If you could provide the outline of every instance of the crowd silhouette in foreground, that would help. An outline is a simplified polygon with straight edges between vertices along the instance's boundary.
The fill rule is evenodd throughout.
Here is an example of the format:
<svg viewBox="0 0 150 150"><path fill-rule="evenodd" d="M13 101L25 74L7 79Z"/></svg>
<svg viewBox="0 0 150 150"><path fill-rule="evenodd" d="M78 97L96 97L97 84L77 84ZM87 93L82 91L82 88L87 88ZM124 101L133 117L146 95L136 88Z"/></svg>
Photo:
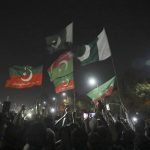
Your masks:
<svg viewBox="0 0 150 150"><path fill-rule="evenodd" d="M137 124L135 124L135 132L128 125L124 125L119 117L114 123L113 121L107 122L105 118L104 118L100 109L97 110L95 116L91 118L90 117L84 118L82 113L80 114L77 112L72 113L70 110L66 109L63 116L55 116L55 117L50 114L44 117L37 114L33 115L31 119L27 119L25 120L22 116L22 110L16 114L12 112L2 113L0 115L0 150L150 150L150 125L143 120L142 118L138 120Z"/></svg>

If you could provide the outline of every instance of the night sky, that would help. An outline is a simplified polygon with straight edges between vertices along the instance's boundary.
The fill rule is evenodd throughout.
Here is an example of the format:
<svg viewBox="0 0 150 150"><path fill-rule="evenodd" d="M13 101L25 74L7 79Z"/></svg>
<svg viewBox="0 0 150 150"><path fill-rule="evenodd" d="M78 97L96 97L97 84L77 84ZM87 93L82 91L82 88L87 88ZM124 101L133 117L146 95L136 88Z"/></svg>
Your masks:
<svg viewBox="0 0 150 150"><path fill-rule="evenodd" d="M19 103L33 104L37 98L42 95L45 97L50 97L54 95L54 89L53 85L49 80L46 70L44 70L44 79L42 87L35 87L23 90L9 89L4 88L4 84L8 76L8 68L14 65L34 65L34 66L43 64L47 67L56 56L57 54L50 56L45 48L46 45L45 40L46 36L55 34L60 31L72 21L74 24L74 44L77 45L85 44L90 42L101 32L103 27L105 27L115 65L118 75L122 74L129 69L139 69L145 76L150 76L150 71L149 67L150 63L150 10L147 6L150 6L142 1L116 0L112 2L107 0L101 0L91 3L79 3L71 1L67 3L60 2L58 3L52 3L52 1L46 2L41 1L41 3L36 1L32 2L22 1L19 3L10 2L10 3L1 5L0 20L1 21L0 28L0 100L4 101L9 94L11 101ZM86 78L89 76L95 76L100 81L99 83L106 81L114 75L110 58L104 62L98 62L85 67L77 67L75 72L76 86L76 91L80 94L86 93L91 89L86 84Z"/></svg>

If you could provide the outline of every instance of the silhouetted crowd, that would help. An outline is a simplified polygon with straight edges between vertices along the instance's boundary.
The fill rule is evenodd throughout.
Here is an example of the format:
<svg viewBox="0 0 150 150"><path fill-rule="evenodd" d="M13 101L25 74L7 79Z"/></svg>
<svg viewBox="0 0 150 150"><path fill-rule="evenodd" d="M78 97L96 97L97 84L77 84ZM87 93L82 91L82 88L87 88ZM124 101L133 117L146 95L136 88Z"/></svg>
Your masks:
<svg viewBox="0 0 150 150"><path fill-rule="evenodd" d="M150 127L148 123L141 119L135 126L135 132L131 128L126 126L119 120L115 122L107 123L101 114L101 113L97 112L95 116L91 118L87 117L88 118L84 119L82 114L77 114L72 115L72 113L68 112L63 116L56 116L48 115L44 117L37 115L33 115L31 119L25 119L21 116L21 112L17 114L10 112L5 114L1 113L0 116L0 150L150 150Z"/></svg>

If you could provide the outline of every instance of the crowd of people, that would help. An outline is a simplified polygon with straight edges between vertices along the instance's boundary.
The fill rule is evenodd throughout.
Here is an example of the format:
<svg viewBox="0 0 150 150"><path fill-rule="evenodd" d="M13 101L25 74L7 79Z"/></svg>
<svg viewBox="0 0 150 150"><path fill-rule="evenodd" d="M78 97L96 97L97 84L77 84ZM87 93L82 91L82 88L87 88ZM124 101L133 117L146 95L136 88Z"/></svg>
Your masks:
<svg viewBox="0 0 150 150"><path fill-rule="evenodd" d="M97 110L95 116L91 117L83 118L83 114L80 114L76 112L72 113L70 110L66 110L63 116L53 116L50 114L46 116L40 116L39 114L35 114L29 119L24 119L22 116L22 108L17 114L10 112L0 114L0 150L150 150L150 127L148 123L141 119L138 122L135 126L135 131L131 130L130 126L125 126L119 118L114 123L113 121L108 123L102 114L101 110Z"/></svg>

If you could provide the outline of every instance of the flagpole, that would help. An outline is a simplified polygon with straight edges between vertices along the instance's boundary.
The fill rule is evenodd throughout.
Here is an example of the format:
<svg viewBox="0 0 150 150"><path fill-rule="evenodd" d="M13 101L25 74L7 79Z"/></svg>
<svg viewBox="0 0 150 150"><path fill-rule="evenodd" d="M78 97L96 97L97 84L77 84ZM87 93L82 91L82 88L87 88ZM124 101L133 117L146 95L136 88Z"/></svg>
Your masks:
<svg viewBox="0 0 150 150"><path fill-rule="evenodd" d="M9 96L7 96L6 101L9 101Z"/></svg>
<svg viewBox="0 0 150 150"><path fill-rule="evenodd" d="M76 109L75 105L76 107L75 102L76 104L76 100L75 89L74 91L74 95L73 99L74 109L74 113Z"/></svg>
<svg viewBox="0 0 150 150"><path fill-rule="evenodd" d="M74 83L73 96L73 111L75 114L76 110L76 96L75 91L76 93L75 89L76 85L75 87L75 72L74 75ZM74 65L75 64L75 60L73 58L73 68L75 68ZM74 117L75 117L75 116L74 115Z"/></svg>
<svg viewBox="0 0 150 150"><path fill-rule="evenodd" d="M124 110L127 110L123 104L122 99L121 101L121 97L120 90L118 80L117 73L114 63L113 57L111 51L111 49L110 51L111 59L113 67L114 72L116 77L117 88L119 93L119 98L122 108L124 108ZM110 49L109 46L109 44L108 39L106 34L105 29L103 29L105 33L106 39L104 40L107 40L108 44L107 42L108 45L109 50ZM109 53L109 52L108 51L108 53Z"/></svg>
<svg viewBox="0 0 150 150"><path fill-rule="evenodd" d="M127 120L129 120L128 117L128 113L126 112L128 112L121 99L121 97L119 85L118 81L117 72L115 67L114 62L112 55L111 54L111 59L114 71L114 72L116 76L116 81L119 94L119 98L121 105L120 112L120 116L122 114L121 107L123 109L123 113L124 112L128 123L130 124L131 123ZM132 128L132 127L131 126L131 128Z"/></svg>
<svg viewBox="0 0 150 150"><path fill-rule="evenodd" d="M75 82L75 70L74 72L74 76L73 77L74 81L74 85L73 96L73 121L75 124L76 120L76 93L75 95L76 92L75 87L76 89ZM75 67L75 60L73 55L73 70ZM71 49L72 49L72 48L71 47Z"/></svg>
<svg viewBox="0 0 150 150"><path fill-rule="evenodd" d="M73 108L74 106L73 111L73 115L72 113L73 117L72 115L73 119L73 123L77 122L75 121L76 119L76 99L75 90L74 88L74 92L73 95L74 93L73 98Z"/></svg>
<svg viewBox="0 0 150 150"><path fill-rule="evenodd" d="M126 109L121 99L121 97L119 85L118 80L117 73L114 63L114 61L111 53L111 59L113 68L116 78L117 87L119 94L119 98L121 105L124 109Z"/></svg>

